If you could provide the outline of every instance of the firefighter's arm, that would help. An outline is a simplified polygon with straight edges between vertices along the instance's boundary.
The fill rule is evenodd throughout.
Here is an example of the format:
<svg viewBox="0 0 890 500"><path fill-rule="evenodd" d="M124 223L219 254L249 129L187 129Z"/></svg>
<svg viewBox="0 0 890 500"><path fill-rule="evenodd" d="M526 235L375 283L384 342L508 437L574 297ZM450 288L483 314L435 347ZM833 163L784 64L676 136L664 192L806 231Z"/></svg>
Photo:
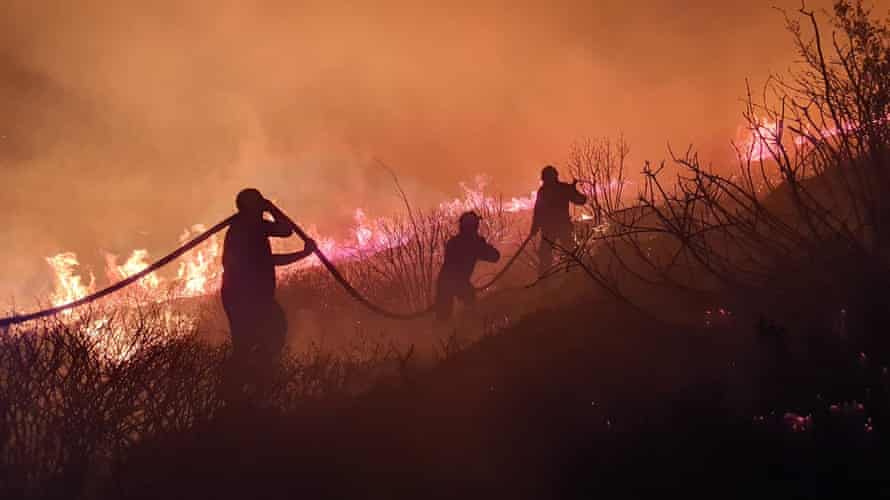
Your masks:
<svg viewBox="0 0 890 500"><path fill-rule="evenodd" d="M267 200L266 212L273 216L274 221L270 222L266 220L267 236L278 237L287 237L293 234L293 223L288 216L281 211L278 207L274 205L271 201Z"/></svg>
<svg viewBox="0 0 890 500"><path fill-rule="evenodd" d="M577 205L581 205L587 203L587 196L580 192L577 187L578 181L575 179L569 187L571 191L570 194L570 201Z"/></svg>
<svg viewBox="0 0 890 500"><path fill-rule="evenodd" d="M301 260L310 256L314 253L317 248L317 245L314 240L310 239L304 241L304 247L301 251L284 254L274 254L272 255L274 265L278 266L282 266L291 264Z"/></svg>
<svg viewBox="0 0 890 500"><path fill-rule="evenodd" d="M488 262L497 262L500 258L500 252L492 245L487 242L484 238L480 238L480 246L479 259Z"/></svg>

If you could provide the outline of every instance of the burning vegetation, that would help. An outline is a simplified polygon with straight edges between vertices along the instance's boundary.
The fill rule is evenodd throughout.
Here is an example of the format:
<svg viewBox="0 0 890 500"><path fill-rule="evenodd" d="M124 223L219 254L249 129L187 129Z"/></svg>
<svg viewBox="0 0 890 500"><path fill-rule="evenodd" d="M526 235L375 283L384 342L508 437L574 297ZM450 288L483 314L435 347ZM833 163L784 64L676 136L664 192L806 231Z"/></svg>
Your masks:
<svg viewBox="0 0 890 500"><path fill-rule="evenodd" d="M246 416L229 409L219 391L232 358L218 301L222 252L216 235L182 257L168 274L149 273L124 293L33 323L10 326L0 341L0 492L17 497L79 496L88 498L221 497L290 493L309 496L415 498L438 486L463 496L584 497L608 489L633 498L673 489L714 496L702 476L738 488L739 495L828 496L847 491L851 477L863 477L875 491L887 491L883 463L890 420L890 320L887 315L890 276L890 26L858 2L838 1L831 17L831 44L811 11L788 15L787 24L803 62L796 72L769 79L759 100L748 90L744 134L734 145L738 160L729 174L715 170L690 149L658 164L644 163L641 181L630 181L629 146L623 138L581 141L572 148L564 168L587 198L573 218L574 242L552 242L558 259L545 273L537 273L534 252L523 251L536 195L505 199L486 193L484 181L462 186L464 195L426 211L414 208L396 180L405 207L401 215L375 218L357 207L350 237L336 239L308 231L346 279L374 303L398 312L419 311L431 304L444 243L454 232L456 216L470 209L481 215L481 233L506 255L518 254L515 264L497 285L483 286L499 267L481 267L474 278L482 294L479 306L444 327L419 319L398 323L373 315L339 290L315 257L280 272L278 296L295 331L265 407ZM69 251L47 258L56 278L50 302L60 306L95 293L98 281ZM106 255L105 276L115 282L145 270L153 258L142 248L125 256ZM207 230L197 224L182 233L182 243Z"/></svg>

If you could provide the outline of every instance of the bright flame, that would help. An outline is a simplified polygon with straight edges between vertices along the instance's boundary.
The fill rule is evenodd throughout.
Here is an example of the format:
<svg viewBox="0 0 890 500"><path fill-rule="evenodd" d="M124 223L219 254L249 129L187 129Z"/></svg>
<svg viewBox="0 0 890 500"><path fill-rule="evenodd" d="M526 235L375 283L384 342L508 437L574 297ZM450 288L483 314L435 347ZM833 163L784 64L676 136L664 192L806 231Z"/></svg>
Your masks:
<svg viewBox="0 0 890 500"><path fill-rule="evenodd" d="M512 197L510 201L505 203L503 208L505 212L513 213L530 210L534 208L537 195L536 191L532 191L529 197Z"/></svg>
<svg viewBox="0 0 890 500"><path fill-rule="evenodd" d="M129 277L142 271L149 266L147 261L148 253L146 249L135 249L123 265L117 265L117 255L106 254L107 272L109 278L115 281ZM162 280L156 273L150 273L138 281L138 285L146 292L151 292L158 289Z"/></svg>
<svg viewBox="0 0 890 500"><path fill-rule="evenodd" d="M528 197L513 197L508 201L503 202L498 198L484 194L489 180L483 176L477 176L475 180L475 187L471 187L464 183L459 183L463 193L463 198L456 198L439 204L439 209L450 216L455 217L466 211L496 211L500 210L510 213L515 213L530 210L534 207L537 194L533 190Z"/></svg>
<svg viewBox="0 0 890 500"><path fill-rule="evenodd" d="M86 296L94 291L95 279L94 275L90 273L90 281L88 285L84 285L82 277L74 272L79 265L76 254L72 252L64 252L45 259L54 270L55 276L55 288L49 297L54 306L58 306L78 300ZM65 311L66 314L70 314L70 311Z"/></svg>
<svg viewBox="0 0 890 500"><path fill-rule="evenodd" d="M356 223L354 231L355 236L358 247L362 249L369 245L374 234L374 230L372 228L367 222L367 217L363 209L357 208L354 215L354 219Z"/></svg>
<svg viewBox="0 0 890 500"><path fill-rule="evenodd" d="M149 299L159 303L170 298L195 297L215 292L220 285L222 272L220 240L214 235L201 245L181 257L172 289L167 290L162 298L160 294L165 279L153 272L138 281L140 289L148 294ZM354 224L348 241L339 241L321 234L313 225L308 231L316 241L320 250L332 260L360 258L390 248L405 244L410 235L396 234L387 228L397 227L396 221L385 217L371 218L361 207L354 211ZM487 178L478 175L473 184L461 183L462 196L440 203L436 209L447 217L456 217L467 210L515 213L531 210L535 205L536 192L532 191L528 196L512 197L507 201L486 194ZM74 253L66 252L46 259L54 270L56 285L51 298L53 305L61 305L82 298L94 291L95 279L91 273L89 284L74 271L79 264ZM106 254L106 273L110 281L125 279L145 269L149 264L149 252L144 249L135 249L121 265L116 255ZM179 239L183 243L206 230L205 226L197 224L184 230ZM287 270L295 270L320 264L317 259L313 258ZM277 271L283 274L287 269L282 268Z"/></svg>
<svg viewBox="0 0 890 500"><path fill-rule="evenodd" d="M745 154L750 153L750 159L756 161L772 159L770 150L777 151L777 146L782 143L784 134L786 128L781 119L777 122L769 119L758 118L755 126L747 125L743 127L746 136L742 143L743 148L740 153ZM860 128L860 123L846 121L839 126L832 126L820 129L813 129L809 127L802 127L806 132L790 132L793 136L793 143L799 146L807 145L811 139L817 142L825 141L840 134L853 132ZM890 120L890 114L885 117L873 120L871 124L881 124Z"/></svg>
<svg viewBox="0 0 890 500"><path fill-rule="evenodd" d="M160 302L168 298L194 297L212 293L218 289L222 273L220 241L215 234L203 244L182 256L176 271L175 286L161 298L160 292L165 280L156 273L152 273L139 280L139 288L149 294L149 299ZM394 220L385 217L371 218L361 207L354 211L354 225L351 232L351 241L339 241L323 235L313 225L308 232L316 241L320 250L333 260L358 258L406 243L408 235L397 235L386 229L397 226ZM462 196L440 203L437 210L449 217L456 217L466 211L501 211L515 213L531 210L535 205L536 192L532 191L528 196L512 197L507 201L485 194L488 179L477 175L473 185L461 183ZM56 287L50 298L55 306L79 299L94 291L95 279L91 273L89 285L75 272L78 262L74 253L66 252L47 258L55 273ZM135 249L123 264L119 264L117 255L106 254L106 273L111 281L117 281L133 275L145 269L149 264L149 253L144 249ZM179 241L184 242L206 230L205 226L198 224L184 230ZM320 264L317 259L312 258L297 266L293 266L293 270ZM280 268L278 273L283 273L286 269Z"/></svg>
<svg viewBox="0 0 890 500"><path fill-rule="evenodd" d="M208 239L206 243L186 254L180 263L177 273L177 279L181 284L180 296L189 297L203 295L211 291L209 287L211 283L216 285L221 275L221 267L218 259L220 255L219 243L216 234ZM180 242L184 243L192 237L204 232L206 228L201 224L195 224L190 229L186 229L180 237Z"/></svg>
<svg viewBox="0 0 890 500"><path fill-rule="evenodd" d="M171 287L163 287L166 280L157 273L152 273L138 280L139 290L145 292L143 298L160 305L169 299L207 295L216 291L221 283L222 270L220 241L215 234L201 245L182 256ZM321 234L315 226L308 226L307 231L315 240L320 250L332 260L363 258L376 252L405 244L410 235L391 230L400 226L397 220L384 217L372 218L359 207L354 213L355 224L347 241L339 241ZM123 321L112 321L108 313L97 317L95 309L92 317L80 317L87 334L105 361L112 362L126 361L144 346ZM461 184L462 196L439 204L436 210L448 218L469 210L514 213L532 210L537 195L533 190L528 197L512 197L507 201L485 194L487 179L477 176L475 185ZM73 252L65 252L46 259L55 274L55 286L50 298L54 306L66 304L84 297L95 291L95 278L90 272L88 284L78 272L79 261ZM122 264L115 255L106 254L106 273L110 281L119 281L140 272L148 267L150 260L148 250L136 248ZM127 317L133 296L113 295L103 301L105 306L115 310L115 318ZM165 312L167 325L159 330L174 332L190 328L188 324L169 310ZM316 258L310 258L297 265L277 268L278 273L289 273L321 264ZM202 224L196 224L185 230L179 239L184 242L207 230ZM275 240L272 247L285 245L282 241Z"/></svg>
<svg viewBox="0 0 890 500"><path fill-rule="evenodd" d="M165 279L153 272L138 281L140 289L146 292L149 299L159 303L170 298L194 297L213 293L219 288L222 274L220 239L215 235L180 258L173 287L160 295ZM347 241L340 241L322 234L312 225L307 231L315 240L320 250L332 260L361 258L370 254L405 244L410 235L396 234L386 228L397 227L396 220L384 217L371 218L361 207L354 211L355 224ZM473 184L461 183L462 196L440 203L436 209L447 217L455 217L468 210L516 213L533 209L536 197L535 190L527 196L512 197L507 201L486 194L487 178L478 175ZM66 252L46 259L55 271L56 286L51 298L53 305L64 304L83 297L94 291L95 280L91 273L89 285L75 272L78 262L74 253ZM115 255L106 254L106 273L111 281L118 281L144 270L149 264L149 253L144 249L135 249L121 265ZM205 226L197 224L184 230L179 239L184 242L205 231ZM280 274L320 264L315 257L295 266L276 269Z"/></svg>
<svg viewBox="0 0 890 500"><path fill-rule="evenodd" d="M109 318L105 317L90 322L86 327L86 333L95 349L96 349L103 360L112 363L120 363L130 359L141 346L140 342L129 339L127 332L119 328L113 328L110 324Z"/></svg>
<svg viewBox="0 0 890 500"><path fill-rule="evenodd" d="M772 151L777 151L777 146L781 143L782 139L783 125L782 121L776 122L769 120L758 120L757 125L748 127L748 136L743 142L742 154L749 155L751 160L755 161L770 160L773 156Z"/></svg>

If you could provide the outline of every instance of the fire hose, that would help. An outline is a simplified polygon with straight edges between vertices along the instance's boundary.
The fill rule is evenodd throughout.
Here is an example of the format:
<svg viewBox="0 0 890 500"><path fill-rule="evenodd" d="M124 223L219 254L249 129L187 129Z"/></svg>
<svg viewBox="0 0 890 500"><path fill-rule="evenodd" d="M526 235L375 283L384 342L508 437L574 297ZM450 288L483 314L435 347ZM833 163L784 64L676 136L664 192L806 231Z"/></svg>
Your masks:
<svg viewBox="0 0 890 500"><path fill-rule="evenodd" d="M422 310L410 313L401 313L390 311L372 302L351 285L327 257L320 249L316 247L314 252L316 256L328 271L341 285L347 293L370 310L390 319L395 319L406 320L418 318L432 311L436 304L431 304ZM292 222L292 228L297 235L305 241L311 238L297 224Z"/></svg>
<svg viewBox="0 0 890 500"><path fill-rule="evenodd" d="M227 218L142 270L103 289L69 303L31 313L0 318L0 328L6 328L10 326L54 315L95 301L110 294L114 293L156 271L203 242L232 223L234 215ZM346 279L322 251L317 247L314 252L320 262L349 295L372 311L390 319L408 320L418 318L427 314L434 308L434 303L421 310L408 313L401 313L388 310L370 301ZM474 288L481 290L490 287L505 274L515 261L531 238L531 234L522 244L518 250L503 269L484 285ZM296 223L292 223L292 229L304 241L310 238Z"/></svg>
<svg viewBox="0 0 890 500"><path fill-rule="evenodd" d="M488 281L485 284L477 286L474 285L474 289L480 291L491 287L508 271L523 252L525 248L534 235L533 231L526 237L517 250L509 260L506 265L502 267L500 271L496 274Z"/></svg>
<svg viewBox="0 0 890 500"><path fill-rule="evenodd" d="M30 321L57 314L70 309L90 303L119 290L133 283L164 266L231 224L235 216L233 215L224 220L159 260L153 263L141 271L94 293L66 304L23 315L14 315L0 319L0 328L6 328L12 325Z"/></svg>

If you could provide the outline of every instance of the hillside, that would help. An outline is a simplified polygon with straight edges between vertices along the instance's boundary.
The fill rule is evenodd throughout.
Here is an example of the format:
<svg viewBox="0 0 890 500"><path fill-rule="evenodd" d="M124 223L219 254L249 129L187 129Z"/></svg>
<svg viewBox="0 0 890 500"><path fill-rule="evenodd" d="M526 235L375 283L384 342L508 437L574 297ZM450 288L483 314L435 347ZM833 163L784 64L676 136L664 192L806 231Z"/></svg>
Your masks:
<svg viewBox="0 0 890 500"><path fill-rule="evenodd" d="M833 411L823 379L809 378L828 366L811 366L797 374L802 380L776 390L784 375L806 367L785 357L750 324L723 323L707 327L670 327L643 319L614 303L584 301L541 311L451 357L432 369L405 372L400 380L382 384L360 398L309 403L294 415L231 416L199 429L140 446L112 482L121 488L111 494L123 498L290 498L301 493L314 498L587 498L607 493L613 499L680 491L701 498L799 495L836 497L855 476L874 491L890 487L876 459L886 446L880 430L886 418L887 378L876 386L869 372L855 369L853 352L837 352L834 376L846 384L840 392L865 403L865 410ZM874 419L874 432L862 430L867 414Z"/></svg>

